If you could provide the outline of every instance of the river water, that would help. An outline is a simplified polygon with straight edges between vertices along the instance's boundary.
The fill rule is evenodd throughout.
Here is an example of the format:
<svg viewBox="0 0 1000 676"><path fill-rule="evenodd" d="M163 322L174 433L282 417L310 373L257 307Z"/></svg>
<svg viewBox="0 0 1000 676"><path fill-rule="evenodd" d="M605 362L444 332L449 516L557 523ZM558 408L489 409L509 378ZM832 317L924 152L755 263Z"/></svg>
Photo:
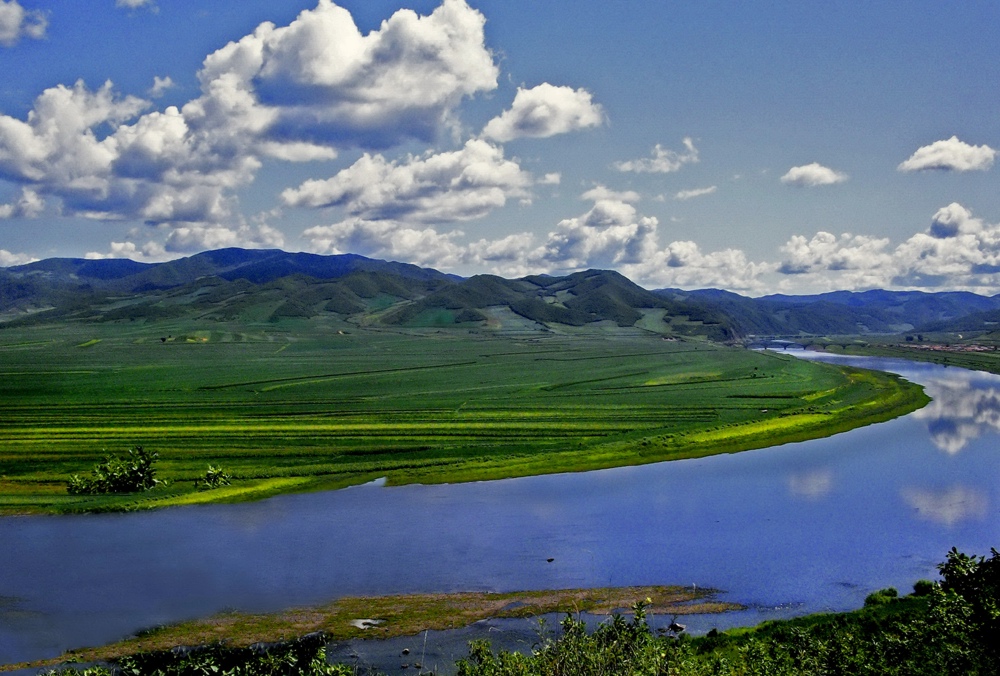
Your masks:
<svg viewBox="0 0 1000 676"><path fill-rule="evenodd" d="M913 415L828 438L731 455L601 471L453 485L385 487L371 484L332 492L283 496L256 503L170 509L138 514L0 518L0 664L57 655L69 648L106 643L151 626L230 609L261 611L330 600L341 596L469 590L507 590L650 584L694 585L725 590L720 598L751 606L734 621L749 623L773 617L859 607L870 591L891 585L906 593L919 578L931 578L950 547L984 555L1000 543L1000 377L954 368L892 360L854 359L853 363L898 373L924 385L935 401Z"/></svg>

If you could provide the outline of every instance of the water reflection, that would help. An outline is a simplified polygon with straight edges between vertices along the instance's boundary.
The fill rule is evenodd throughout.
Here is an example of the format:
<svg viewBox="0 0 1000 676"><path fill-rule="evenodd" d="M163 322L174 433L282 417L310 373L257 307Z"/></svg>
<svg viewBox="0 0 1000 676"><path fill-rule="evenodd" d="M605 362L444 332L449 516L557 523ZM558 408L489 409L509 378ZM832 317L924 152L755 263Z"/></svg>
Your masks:
<svg viewBox="0 0 1000 676"><path fill-rule="evenodd" d="M989 507L989 499L982 491L959 485L955 485L944 490L938 491L908 487L901 491L904 501L916 510L920 518L950 527L964 520L981 520L986 517Z"/></svg>
<svg viewBox="0 0 1000 676"><path fill-rule="evenodd" d="M789 490L792 495L803 497L812 500L817 500L829 495L833 486L833 472L825 467L811 471L789 474L787 481Z"/></svg>
<svg viewBox="0 0 1000 676"><path fill-rule="evenodd" d="M988 432L1000 432L1000 389L993 387L986 388L976 386L973 373L962 377L946 380L934 380L927 383L924 389L933 400L929 405L915 414L916 418L925 422L932 441L937 448L949 454L956 454L967 446L970 441Z"/></svg>

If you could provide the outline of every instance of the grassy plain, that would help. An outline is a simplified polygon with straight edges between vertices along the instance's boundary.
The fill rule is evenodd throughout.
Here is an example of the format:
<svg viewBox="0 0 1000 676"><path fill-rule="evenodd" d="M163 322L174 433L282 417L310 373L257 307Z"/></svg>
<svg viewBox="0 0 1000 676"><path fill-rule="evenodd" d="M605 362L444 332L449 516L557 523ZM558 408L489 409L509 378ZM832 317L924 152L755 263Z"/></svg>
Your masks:
<svg viewBox="0 0 1000 676"><path fill-rule="evenodd" d="M328 320L288 320L259 323L185 322L78 324L0 330L0 513L124 510L206 502L250 500L287 492L334 488L386 477L389 483L460 481L600 468L743 450L828 434L900 415L926 403L922 390L891 376L841 369L777 354L722 347L702 340L670 341L635 330L558 333L374 329ZM159 452L158 477L170 481L169 486L126 496L76 496L66 493L67 477L87 473L107 453L118 453L137 445ZM199 492L194 484L211 463L235 475L233 486Z"/></svg>

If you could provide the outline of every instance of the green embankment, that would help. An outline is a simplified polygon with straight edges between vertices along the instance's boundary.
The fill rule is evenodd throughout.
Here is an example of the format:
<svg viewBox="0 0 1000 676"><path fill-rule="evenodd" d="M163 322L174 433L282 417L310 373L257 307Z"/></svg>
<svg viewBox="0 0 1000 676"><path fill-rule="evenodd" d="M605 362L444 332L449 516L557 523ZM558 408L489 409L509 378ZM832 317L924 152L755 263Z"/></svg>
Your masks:
<svg viewBox="0 0 1000 676"><path fill-rule="evenodd" d="M889 375L844 369L775 354L720 347L704 341L673 341L630 333L496 335L461 331L377 331L346 325L290 320L265 324L183 323L77 325L0 330L0 513L59 512L139 509L181 504L251 500L281 493L342 487L385 476L389 483L445 482L592 469L736 451L827 435L909 412L927 403L921 388ZM138 445L159 453L158 477L170 483L145 493L119 496L69 496L65 480L72 474L86 475L103 456ZM195 484L211 463L234 475L232 486L199 492Z"/></svg>

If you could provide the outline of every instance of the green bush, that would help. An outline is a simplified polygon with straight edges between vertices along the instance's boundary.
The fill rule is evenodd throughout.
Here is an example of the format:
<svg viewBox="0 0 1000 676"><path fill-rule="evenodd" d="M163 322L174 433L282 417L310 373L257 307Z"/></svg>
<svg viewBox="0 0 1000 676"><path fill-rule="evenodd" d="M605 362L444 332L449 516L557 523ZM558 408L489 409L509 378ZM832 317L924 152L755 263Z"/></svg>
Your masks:
<svg viewBox="0 0 1000 676"><path fill-rule="evenodd" d="M161 651L137 654L116 660L114 667L96 666L80 670L68 667L42 672L44 676L283 676L353 676L354 670L348 666L328 664L324 645L329 639L324 633L315 633L290 641L267 645L259 644L244 648L232 648L217 644L188 650Z"/></svg>
<svg viewBox="0 0 1000 676"><path fill-rule="evenodd" d="M124 456L109 455L100 463L95 466L90 477L71 476L68 482L67 489L70 494L83 495L130 493L148 490L164 482L155 478L155 469L152 465L158 457L157 451L148 452L141 447L127 450Z"/></svg>
<svg viewBox="0 0 1000 676"><path fill-rule="evenodd" d="M890 587L876 591L870 594L865 598L864 605L866 607L885 604L889 603L898 598L898 591L893 587Z"/></svg>
<svg viewBox="0 0 1000 676"><path fill-rule="evenodd" d="M224 471L222 467L215 467L210 464L203 478L199 480L198 485L200 489L207 490L229 485L231 484L232 476L228 473Z"/></svg>

